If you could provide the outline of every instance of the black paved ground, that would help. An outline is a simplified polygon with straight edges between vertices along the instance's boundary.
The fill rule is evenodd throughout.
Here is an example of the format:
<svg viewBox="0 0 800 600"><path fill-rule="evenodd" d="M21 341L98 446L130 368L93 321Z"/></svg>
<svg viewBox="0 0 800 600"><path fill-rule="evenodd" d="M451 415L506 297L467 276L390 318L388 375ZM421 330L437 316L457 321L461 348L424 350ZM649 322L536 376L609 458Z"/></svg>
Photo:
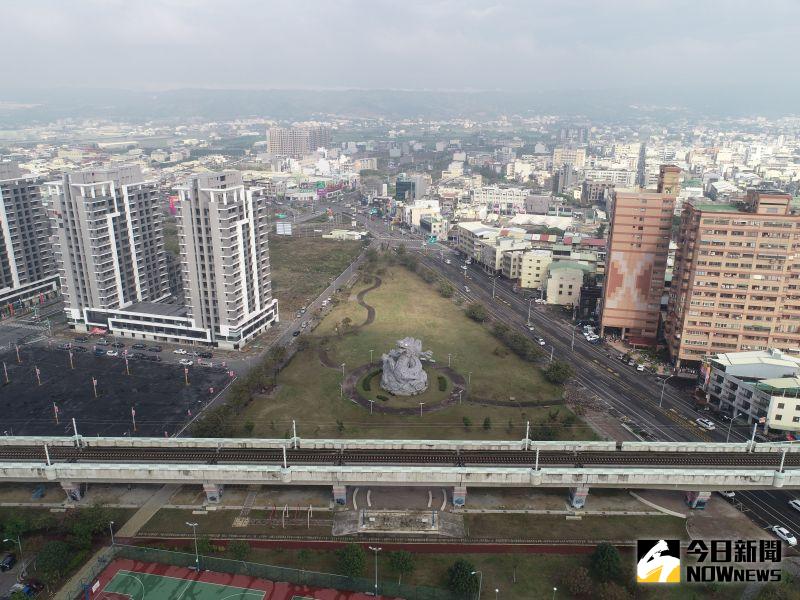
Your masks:
<svg viewBox="0 0 800 600"><path fill-rule="evenodd" d="M72 435L71 419L75 418L82 435L118 435L157 436L172 435L193 415L229 382L228 373L195 366L189 368L189 386L185 385L183 368L175 365L130 360L130 375L126 375L124 359L111 357L95 357L91 351L74 355L74 370L70 369L68 352L27 346L19 350L22 364L18 364L13 350L0 356L7 366L10 383L5 385L5 377L0 363L0 434L29 435ZM98 399L93 398L91 377L98 379ZM131 407L136 411L137 432L133 431ZM59 407L59 424L55 423L53 403ZM37 385L34 366L40 368L41 386Z"/></svg>

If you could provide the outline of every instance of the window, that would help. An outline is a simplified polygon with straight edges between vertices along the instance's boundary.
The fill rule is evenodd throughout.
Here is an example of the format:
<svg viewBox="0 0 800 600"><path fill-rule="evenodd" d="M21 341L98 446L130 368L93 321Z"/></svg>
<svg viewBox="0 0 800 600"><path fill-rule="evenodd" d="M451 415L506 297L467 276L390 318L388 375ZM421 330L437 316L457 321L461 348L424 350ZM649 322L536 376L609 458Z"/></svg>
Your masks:
<svg viewBox="0 0 800 600"><path fill-rule="evenodd" d="M777 408L778 409L784 409L785 407L785 403L778 403Z"/></svg>
<svg viewBox="0 0 800 600"><path fill-rule="evenodd" d="M774 420L778 421L782 420L782 415L780 414L776 414Z"/></svg>

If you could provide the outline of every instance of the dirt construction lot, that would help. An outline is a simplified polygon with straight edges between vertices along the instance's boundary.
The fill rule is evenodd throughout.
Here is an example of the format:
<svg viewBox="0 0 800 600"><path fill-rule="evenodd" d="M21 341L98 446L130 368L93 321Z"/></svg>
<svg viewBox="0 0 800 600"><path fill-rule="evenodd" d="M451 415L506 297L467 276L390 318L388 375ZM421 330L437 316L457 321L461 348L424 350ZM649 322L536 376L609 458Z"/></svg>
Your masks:
<svg viewBox="0 0 800 600"><path fill-rule="evenodd" d="M183 368L173 365L133 360L129 361L130 376L126 373L125 362L122 358L94 356L91 352L73 354L74 369L70 368L68 352L29 346L20 349L20 365L13 350L0 357L6 366L9 382L5 385L5 376L0 363L0 434L29 435L72 435L71 419L75 418L80 434L87 435L120 436L126 435L157 436L172 435L230 382L227 372L194 366L188 369L189 386L185 382ZM92 377L97 380L97 399L93 394ZM135 412L136 428L134 432L132 408ZM56 423L54 404L58 409L58 423ZM36 368L38 368L41 385L37 383Z"/></svg>

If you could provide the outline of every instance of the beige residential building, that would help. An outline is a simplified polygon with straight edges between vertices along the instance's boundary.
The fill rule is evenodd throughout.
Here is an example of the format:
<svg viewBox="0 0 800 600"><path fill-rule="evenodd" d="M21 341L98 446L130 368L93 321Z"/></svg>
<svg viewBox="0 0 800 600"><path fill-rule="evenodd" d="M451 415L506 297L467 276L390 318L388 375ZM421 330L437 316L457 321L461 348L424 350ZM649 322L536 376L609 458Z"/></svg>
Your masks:
<svg viewBox="0 0 800 600"><path fill-rule="evenodd" d="M586 152L585 148L556 147L553 151L553 170L557 170L564 166L564 164L571 164L573 168L577 170L581 169L585 166L586 156Z"/></svg>
<svg viewBox="0 0 800 600"><path fill-rule="evenodd" d="M551 250L541 249L531 249L527 250L516 250L503 253L502 273L507 279L516 280L520 288L533 289L541 289L548 272L548 267L553 259Z"/></svg>
<svg viewBox="0 0 800 600"><path fill-rule="evenodd" d="M584 279L584 275L592 270L590 266L577 262L565 260L553 262L548 266L548 276L546 282L546 303L564 306L577 306L580 301L580 293Z"/></svg>
<svg viewBox="0 0 800 600"><path fill-rule="evenodd" d="M531 246L531 241L520 238L508 236L500 236L491 239L479 241L476 245L476 260L490 273L497 274L502 271L503 261L503 257L505 253L516 250L528 250Z"/></svg>
<svg viewBox="0 0 800 600"><path fill-rule="evenodd" d="M610 328L635 344L654 345L657 337L660 315L660 305L665 285L665 274L675 200L679 187L680 168L666 164L661 167L657 190L614 190L611 212L601 326L603 336Z"/></svg>
<svg viewBox="0 0 800 600"><path fill-rule="evenodd" d="M742 203L730 204L690 201L683 210L670 294L665 332L671 357L676 364L699 361L707 354L774 349L800 352L800 215L791 211L791 196L780 192L750 190Z"/></svg>
<svg viewBox="0 0 800 600"><path fill-rule="evenodd" d="M238 349L278 320L277 300L272 297L268 241L269 226L267 201L262 188L245 188L239 171L196 174L179 188L180 202L178 217L178 228L187 314L197 326L210 332L212 343L220 347Z"/></svg>

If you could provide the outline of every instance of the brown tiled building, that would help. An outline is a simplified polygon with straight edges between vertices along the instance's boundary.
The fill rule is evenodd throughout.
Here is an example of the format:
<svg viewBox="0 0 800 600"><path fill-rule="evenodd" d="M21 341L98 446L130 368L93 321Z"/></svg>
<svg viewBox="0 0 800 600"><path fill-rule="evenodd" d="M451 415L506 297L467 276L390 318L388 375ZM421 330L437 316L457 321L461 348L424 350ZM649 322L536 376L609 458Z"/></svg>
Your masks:
<svg viewBox="0 0 800 600"><path fill-rule="evenodd" d="M749 190L745 202L736 204L692 202L683 210L665 329L670 354L676 365L693 364L707 354L771 349L796 350L800 348L800 257L797 253L800 246L800 215L791 213L790 195L781 192Z"/></svg>
<svg viewBox="0 0 800 600"><path fill-rule="evenodd" d="M660 300L664 290L665 273L674 204L679 188L680 168L666 164L661 167L657 190L614 190L606 265L606 274L601 325L603 334L616 333L635 344L654 345L657 338L660 314Z"/></svg>

